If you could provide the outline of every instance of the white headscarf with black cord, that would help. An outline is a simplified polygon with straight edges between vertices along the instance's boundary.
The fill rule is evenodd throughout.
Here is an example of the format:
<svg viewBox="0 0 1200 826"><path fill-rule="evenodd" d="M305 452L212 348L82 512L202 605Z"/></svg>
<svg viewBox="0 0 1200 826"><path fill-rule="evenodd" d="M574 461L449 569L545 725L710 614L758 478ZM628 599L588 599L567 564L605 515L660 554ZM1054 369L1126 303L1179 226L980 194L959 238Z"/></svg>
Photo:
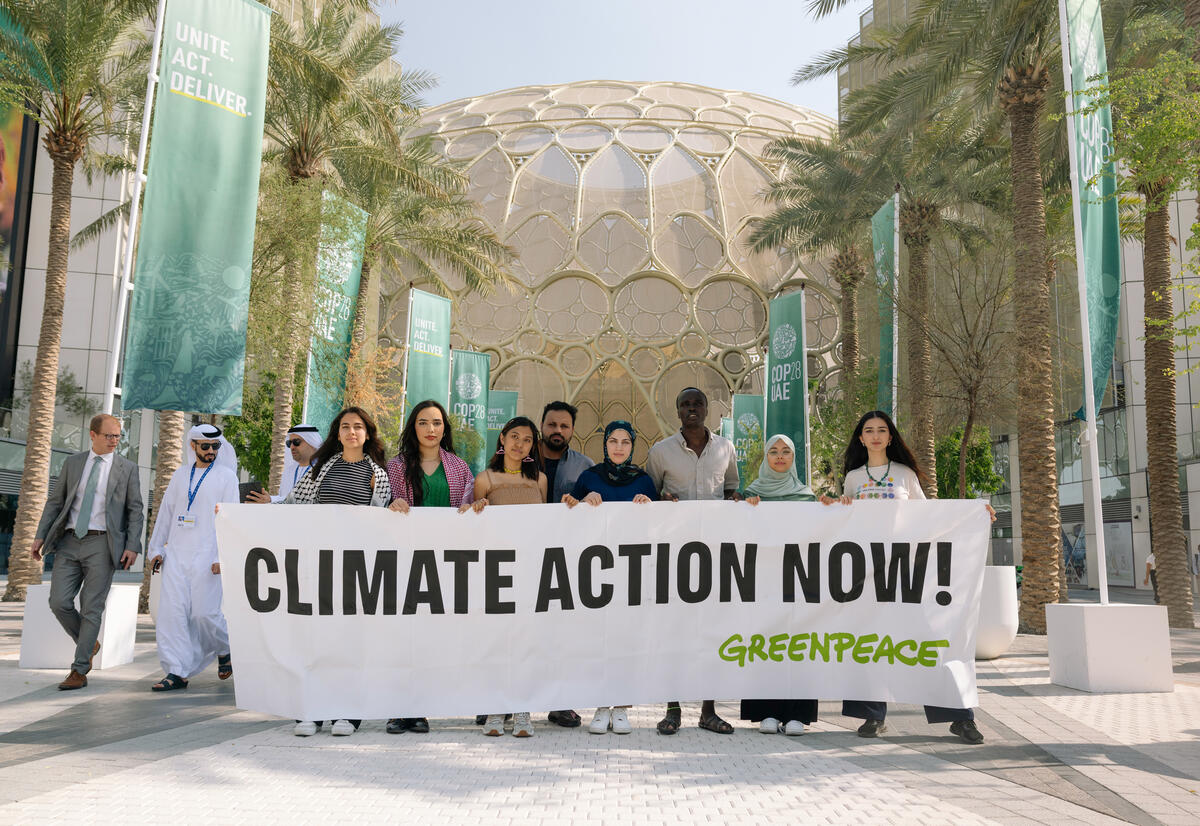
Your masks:
<svg viewBox="0 0 1200 826"><path fill-rule="evenodd" d="M191 428L185 435L183 443L183 452L185 465L195 460L195 451L191 444L193 441L200 442L219 441L221 444L213 464L219 466L227 468L237 474L237 452L224 436L222 430L215 425L201 423Z"/></svg>

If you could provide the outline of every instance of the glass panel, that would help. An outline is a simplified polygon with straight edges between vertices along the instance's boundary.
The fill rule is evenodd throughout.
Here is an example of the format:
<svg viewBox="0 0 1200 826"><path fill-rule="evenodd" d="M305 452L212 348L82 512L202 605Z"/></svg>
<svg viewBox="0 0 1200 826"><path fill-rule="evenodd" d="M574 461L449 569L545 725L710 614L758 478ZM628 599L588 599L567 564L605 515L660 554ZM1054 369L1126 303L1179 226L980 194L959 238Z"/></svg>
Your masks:
<svg viewBox="0 0 1200 826"><path fill-rule="evenodd" d="M694 119L691 111L679 107L662 105L656 105L648 109L645 116L651 119L668 120L679 120L690 121Z"/></svg>
<svg viewBox="0 0 1200 826"><path fill-rule="evenodd" d="M590 279L574 276L566 276L557 279L543 287L538 296L535 311L535 322L539 330L560 341L569 341L590 338L600 332L609 309L607 293L602 287Z"/></svg>
<svg viewBox="0 0 1200 826"><path fill-rule="evenodd" d="M575 202L578 180L578 171L570 157L559 147L551 146L521 169L514 189L513 204L509 214L509 221L518 222L536 212L548 212L557 216L565 225L573 227L575 218Z"/></svg>
<svg viewBox="0 0 1200 826"><path fill-rule="evenodd" d="M664 278L656 277L644 277L632 282L621 289L614 299L614 319L618 327L630 337L641 343L661 343L675 338L688 324L688 300L676 284Z"/></svg>
<svg viewBox="0 0 1200 826"><path fill-rule="evenodd" d="M509 132L500 139L500 146L506 150L518 154L530 154L549 143L553 138L553 131L542 127L533 127Z"/></svg>
<svg viewBox="0 0 1200 826"><path fill-rule="evenodd" d="M606 144L612 137L612 132L606 127L594 124L587 124L568 127L559 133L559 142L569 150L582 152L595 151Z"/></svg>
<svg viewBox="0 0 1200 826"><path fill-rule="evenodd" d="M513 273L533 286L558 270L567 258L570 242L569 234L551 217L543 215L533 217L508 237L507 242L517 252L518 258L513 263Z"/></svg>
<svg viewBox="0 0 1200 826"><path fill-rule="evenodd" d="M495 125L526 122L534 120L534 114L531 110L525 109L515 109L500 113L492 117L490 122Z"/></svg>
<svg viewBox="0 0 1200 826"><path fill-rule="evenodd" d="M697 321L713 340L727 346L752 348L766 331L767 307L758 294L746 284L730 279L719 279L705 285L697 294L695 301Z"/></svg>
<svg viewBox="0 0 1200 826"><path fill-rule="evenodd" d="M580 107L570 106L555 106L547 109L539 115L539 120L580 119L586 117L587 113L586 109Z"/></svg>
<svg viewBox="0 0 1200 826"><path fill-rule="evenodd" d="M758 126L769 129L783 131L789 133L794 131L789 123L772 117L757 114L750 116L749 121L751 125Z"/></svg>
<svg viewBox="0 0 1200 826"><path fill-rule="evenodd" d="M606 215L595 222L582 236L579 243L579 258L590 270L608 283L616 283L645 266L649 256L649 243L642 231L626 218L615 215Z"/></svg>
<svg viewBox="0 0 1200 826"><path fill-rule="evenodd" d="M731 223L745 216L764 213L768 208L760 196L770 183L770 176L741 150L736 150L725 162L721 169L719 179L724 210Z"/></svg>
<svg viewBox="0 0 1200 826"><path fill-rule="evenodd" d="M679 141L694 151L706 154L723 154L730 147L732 142L728 135L711 129L699 127L690 127L682 130L679 134Z"/></svg>
<svg viewBox="0 0 1200 826"><path fill-rule="evenodd" d="M690 286L696 286L719 268L723 260L723 247L719 238L701 221L690 215L681 215L675 217L668 225L666 230L659 236L655 246L658 259L681 281Z"/></svg>
<svg viewBox="0 0 1200 826"><path fill-rule="evenodd" d="M618 146L610 146L591 160L584 174L583 209L582 221L587 222L597 215L610 210L622 210L644 227L648 224L647 181L645 170L626 150Z"/></svg>
<svg viewBox="0 0 1200 826"><path fill-rule="evenodd" d="M644 94L656 100L666 103L673 103L692 108L698 108L706 106L723 106L726 102L724 96L713 90L664 84L648 87L644 90Z"/></svg>
<svg viewBox="0 0 1200 826"><path fill-rule="evenodd" d="M700 113L697 119L704 122L718 123L736 125L744 125L746 122L742 117L730 111L722 109L709 109Z"/></svg>
<svg viewBox="0 0 1200 826"><path fill-rule="evenodd" d="M496 134L489 132L479 132L454 139L447 148L446 155L455 160L463 160L475 157L496 143Z"/></svg>
<svg viewBox="0 0 1200 826"><path fill-rule="evenodd" d="M717 185L711 171L702 163L678 146L673 146L664 152L656 162L651 172L651 182L654 188L655 209L654 214L656 226L663 226L677 213L683 211L693 211L707 217L719 227L719 217L717 205Z"/></svg>
<svg viewBox="0 0 1200 826"><path fill-rule="evenodd" d="M479 206L480 213L492 228L497 229L503 227L509 191L509 187L514 169L506 155L498 149L492 149L472 165L468 174L471 197Z"/></svg>
<svg viewBox="0 0 1200 826"><path fill-rule="evenodd" d="M660 151L670 145L674 139L672 133L659 127L647 125L628 126L620 130L619 139L632 149L639 152L655 152Z"/></svg>
<svg viewBox="0 0 1200 826"><path fill-rule="evenodd" d="M610 118L615 119L640 117L640 109L634 106L626 104L606 104L596 108L593 113L593 117L600 118Z"/></svg>
<svg viewBox="0 0 1200 826"><path fill-rule="evenodd" d="M572 86L564 88L555 93L555 98L565 103L576 103L588 106L627 100L637 94L637 89L633 87L613 85L595 85L593 86Z"/></svg>

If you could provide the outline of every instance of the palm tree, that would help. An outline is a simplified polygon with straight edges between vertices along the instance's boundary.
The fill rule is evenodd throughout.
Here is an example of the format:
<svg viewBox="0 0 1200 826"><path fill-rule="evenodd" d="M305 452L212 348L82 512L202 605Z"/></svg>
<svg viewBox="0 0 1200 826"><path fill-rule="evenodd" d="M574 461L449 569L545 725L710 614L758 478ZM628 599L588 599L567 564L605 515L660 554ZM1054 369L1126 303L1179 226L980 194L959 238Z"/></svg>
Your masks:
<svg viewBox="0 0 1200 826"><path fill-rule="evenodd" d="M294 182L321 181L335 176L334 159L364 146L390 147L398 157L404 149L397 128L401 118L416 112L420 94L432 81L421 73L390 71L390 59L403 32L398 26L385 26L362 16L363 0L327 0L321 3L301 0L291 22L281 13L272 18L272 42L264 129L267 162L280 164ZM283 466L283 435L291 424L296 366L309 335L311 300L306 300L315 285L315 238L312 253L294 267L288 279L292 288L279 332L273 427L276 447L271 461L270 488L277 489ZM415 188L423 190L423 181L409 180Z"/></svg>
<svg viewBox="0 0 1200 826"><path fill-rule="evenodd" d="M119 101L113 90L121 86L126 76L146 69L130 57L128 35L141 16L144 4L127 0L0 0L0 17L8 18L0 29L0 101L21 108L41 125L44 147L52 164L48 254L43 309L29 407L29 425L17 516L14 527L8 584L3 600L23 601L27 585L40 582L41 566L25 550L31 545L46 500L70 240L71 196L76 165L110 135L118 133Z"/></svg>
<svg viewBox="0 0 1200 826"><path fill-rule="evenodd" d="M859 364L858 314L857 310L858 290L866 275L866 263L859 249L866 231L864 225L884 195L864 181L868 159L856 145L840 141L801 137L788 137L773 142L764 150L764 158L783 163L784 177L771 183L765 194L766 201L778 207L769 215L756 221L750 240L754 251L761 252L787 247L799 254L828 254L830 274L839 287L842 340L842 363L847 390L853 387Z"/></svg>
<svg viewBox="0 0 1200 826"><path fill-rule="evenodd" d="M894 133L918 127L948 96L962 94L983 117L998 105L1009 124L1015 271L1014 302L1018 323L1014 342L1025 362L1018 376L1018 463L1021 482L1023 581L1020 618L1024 630L1045 633L1044 605L1059 599L1060 535L1057 474L1054 447L1054 404L1052 386L1050 287L1052 271L1047 241L1043 178L1046 108L1051 99L1052 67L1060 67L1057 2L1051 0L927 0L916 8L905 26L879 35L876 41L831 51L797 73L794 80L806 80L859 62L897 68L872 86L849 94L844 126L850 135L885 125ZM844 0L819 0L820 12L844 5Z"/></svg>
<svg viewBox="0 0 1200 826"><path fill-rule="evenodd" d="M147 527L147 535L152 535L156 521L160 512L162 501L172 476L181 463L183 438L185 430L185 415L179 411L159 411L158 416L159 431L154 478L154 486L151 499L151 520ZM139 593L139 613L149 613L149 596L152 565L144 565L142 584Z"/></svg>

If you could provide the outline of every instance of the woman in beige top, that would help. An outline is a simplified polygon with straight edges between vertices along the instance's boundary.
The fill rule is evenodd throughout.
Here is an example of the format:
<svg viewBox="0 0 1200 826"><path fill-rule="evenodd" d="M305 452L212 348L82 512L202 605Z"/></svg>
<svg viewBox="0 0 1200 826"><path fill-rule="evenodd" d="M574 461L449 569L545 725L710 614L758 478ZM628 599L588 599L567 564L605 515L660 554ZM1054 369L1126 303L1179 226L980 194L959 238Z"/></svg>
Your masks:
<svg viewBox="0 0 1200 826"><path fill-rule="evenodd" d="M515 417L502 428L495 453L490 461L487 469L475 477L473 509L478 512L488 505L545 504L547 491L547 476L542 472L537 428L531 420L525 417ZM531 737L533 730L529 712L513 713L513 735L517 737ZM505 714L488 714L484 723L483 733L488 736L501 736L504 731Z"/></svg>

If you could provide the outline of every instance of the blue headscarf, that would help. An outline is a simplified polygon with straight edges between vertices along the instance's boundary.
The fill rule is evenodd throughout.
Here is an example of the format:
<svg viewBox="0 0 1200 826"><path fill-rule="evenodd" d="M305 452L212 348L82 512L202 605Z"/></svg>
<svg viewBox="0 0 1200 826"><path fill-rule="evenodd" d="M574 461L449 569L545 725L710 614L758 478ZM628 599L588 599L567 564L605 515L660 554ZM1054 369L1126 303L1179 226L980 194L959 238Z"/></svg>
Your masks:
<svg viewBox="0 0 1200 826"><path fill-rule="evenodd" d="M636 444L636 436L632 424L623 420L614 420L605 427L602 446L604 458L603 462L597 469L607 482L618 487L623 487L646 475L644 470L632 464L633 451L632 446ZM619 464L614 463L608 455L607 440L615 430L625 430L629 435L631 440L631 449L629 457L623 462Z"/></svg>

